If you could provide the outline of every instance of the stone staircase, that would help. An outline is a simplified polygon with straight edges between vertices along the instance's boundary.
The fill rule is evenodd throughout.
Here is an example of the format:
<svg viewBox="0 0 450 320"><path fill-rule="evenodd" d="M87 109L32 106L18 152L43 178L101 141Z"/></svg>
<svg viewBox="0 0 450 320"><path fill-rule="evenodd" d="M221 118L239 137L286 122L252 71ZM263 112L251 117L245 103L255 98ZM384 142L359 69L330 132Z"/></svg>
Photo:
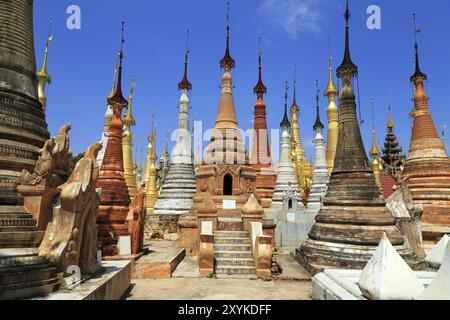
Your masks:
<svg viewBox="0 0 450 320"><path fill-rule="evenodd" d="M219 228L214 233L214 245L215 271L217 278L257 278L255 264L252 249L251 241L249 232L243 230L243 223L241 218L219 218L218 221Z"/></svg>
<svg viewBox="0 0 450 320"><path fill-rule="evenodd" d="M36 230L36 222L28 211L23 206L17 205L4 205L0 207L0 300L5 299L16 299L48 294L58 289L60 285L57 275L57 268L52 264L38 254L37 246L44 233Z"/></svg>

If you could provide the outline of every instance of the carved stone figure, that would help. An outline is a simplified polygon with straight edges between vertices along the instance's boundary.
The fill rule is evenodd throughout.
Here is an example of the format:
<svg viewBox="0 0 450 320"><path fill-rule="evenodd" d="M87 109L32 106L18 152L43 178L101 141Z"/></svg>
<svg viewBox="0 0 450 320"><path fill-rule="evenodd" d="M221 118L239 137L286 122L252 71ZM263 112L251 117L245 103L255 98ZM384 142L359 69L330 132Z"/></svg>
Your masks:
<svg viewBox="0 0 450 320"><path fill-rule="evenodd" d="M129 233L131 237L131 254L137 254L141 252L143 248L144 236L144 231L146 212L145 202L146 198L145 187L145 183L142 183L139 188L138 191L130 205L130 209L127 217L127 221Z"/></svg>
<svg viewBox="0 0 450 320"><path fill-rule="evenodd" d="M86 151L83 158L78 162L73 172L66 183L60 186L61 193L59 200L55 205L53 211L54 212L53 221L49 223L44 239L39 249L39 255L45 257L55 264L65 272L70 265L76 265L80 267L82 274L92 274L100 269L97 259L98 242L97 238L96 215L99 203L99 197L98 192L95 187L99 173L99 169L96 160L97 155L102 147L99 142L90 146Z"/></svg>
<svg viewBox="0 0 450 320"><path fill-rule="evenodd" d="M61 128L56 136L46 141L37 162L33 173L31 173L25 169L22 171L21 180L22 184L32 186L41 185L51 187L56 187L63 183L67 179L67 175L72 159L72 153L69 147L69 138L68 133L71 128L71 124L62 126Z"/></svg>

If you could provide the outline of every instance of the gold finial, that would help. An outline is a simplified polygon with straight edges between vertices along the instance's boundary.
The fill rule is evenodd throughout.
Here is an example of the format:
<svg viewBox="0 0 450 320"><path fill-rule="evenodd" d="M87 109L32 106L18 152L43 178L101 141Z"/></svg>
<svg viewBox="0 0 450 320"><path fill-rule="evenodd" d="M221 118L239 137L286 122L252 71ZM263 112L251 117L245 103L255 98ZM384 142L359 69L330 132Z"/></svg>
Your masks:
<svg viewBox="0 0 450 320"><path fill-rule="evenodd" d="M135 125L135 119L133 118L132 111L132 107L133 99L134 89L136 86L135 79L134 81L134 76L133 74L130 90L129 99L127 112L125 114L124 119L124 123L130 127Z"/></svg>
<svg viewBox="0 0 450 320"><path fill-rule="evenodd" d="M53 39L53 36L51 36L51 29L53 21L52 16L49 21L49 25L44 55L43 64L40 70L36 74L38 81L38 97L43 109L44 114L45 114L47 102L47 98L45 92L46 84L51 84L51 76L48 74L47 69L48 55L50 43Z"/></svg>
<svg viewBox="0 0 450 320"><path fill-rule="evenodd" d="M370 150L370 155L371 155L373 159L377 159L380 154L380 150L378 148L376 141L375 121L374 116L374 100L375 99L371 98L372 112L372 146Z"/></svg>
<svg viewBox="0 0 450 320"><path fill-rule="evenodd" d="M391 106L392 100L391 102L391 97L389 96L388 113L388 117L387 126L386 124L388 130L389 129L394 129L394 122L392 118L391 110Z"/></svg>
<svg viewBox="0 0 450 320"><path fill-rule="evenodd" d="M154 111L152 111L151 127L150 132L148 139L149 142L153 142L155 140L154 129Z"/></svg>
<svg viewBox="0 0 450 320"><path fill-rule="evenodd" d="M329 79L327 87L325 91L324 92L324 96L333 97L337 95L339 93L338 92L334 83L333 78L332 60L333 60L331 52L330 38L330 34L328 34L328 40L329 60Z"/></svg>

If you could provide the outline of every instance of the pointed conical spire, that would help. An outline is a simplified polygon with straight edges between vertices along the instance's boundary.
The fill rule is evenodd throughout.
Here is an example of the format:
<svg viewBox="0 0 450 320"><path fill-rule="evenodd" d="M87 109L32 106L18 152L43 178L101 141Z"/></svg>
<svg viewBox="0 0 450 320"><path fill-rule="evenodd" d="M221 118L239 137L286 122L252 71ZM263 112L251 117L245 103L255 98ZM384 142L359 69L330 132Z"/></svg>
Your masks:
<svg viewBox="0 0 450 320"><path fill-rule="evenodd" d="M185 57L184 70L184 75L182 81L178 84L178 88L181 90L184 90L189 91L192 89L192 85L189 81L187 75L188 59L189 53L190 55L189 40L189 28L187 31L187 41Z"/></svg>
<svg viewBox="0 0 450 320"><path fill-rule="evenodd" d="M235 67L235 62L233 58L231 56L229 47L230 47L229 43L230 37L230 19L229 15L230 11L230 2L228 2L227 5L227 12L226 16L227 20L227 26L226 47L226 51L224 56L220 62L221 69L222 68L226 69L230 70L230 69Z"/></svg>
<svg viewBox="0 0 450 320"><path fill-rule="evenodd" d="M348 73L352 76L354 76L358 74L358 68L353 62L351 58L350 50L349 27L349 20L351 15L350 13L348 0L347 0L346 7L345 17L346 21L345 45L345 51L343 60L342 64L338 67L337 71L337 75L341 78L344 73Z"/></svg>
<svg viewBox="0 0 450 320"><path fill-rule="evenodd" d="M287 113L288 96L288 92L289 86L288 88L288 83L286 80L285 85L285 101L284 112L284 116L280 125L281 128L286 129L290 128L291 125L289 121Z"/></svg>
<svg viewBox="0 0 450 320"><path fill-rule="evenodd" d="M258 60L259 64L259 72L258 81L256 85L253 90L256 95L257 93L258 98L262 98L264 96L263 95L267 93L267 89L262 81L262 58L261 41L260 37L258 37L259 47L259 56Z"/></svg>
<svg viewBox="0 0 450 320"><path fill-rule="evenodd" d="M48 35L47 36L45 49L44 53L44 57L43 64L40 71L36 74L39 76L43 76L48 78L48 82L50 83L51 81L50 77L47 71L47 66L49 47L50 43L53 39L53 36L51 36L51 27L53 22L53 18L50 18L49 23Z"/></svg>
<svg viewBox="0 0 450 320"><path fill-rule="evenodd" d="M108 99L108 103L111 105L116 104L123 106L126 106L128 102L126 100L123 96L121 83L122 85L122 74L123 52L123 43L125 42L124 37L124 21L122 21L121 38L120 50L119 55L119 64L118 71L117 84L114 96Z"/></svg>
<svg viewBox="0 0 450 320"><path fill-rule="evenodd" d="M136 86L136 84L133 77L130 89L129 99L127 112L125 114L124 119L124 123L128 126L130 127L135 125L135 120L132 114L132 105L133 99L134 89Z"/></svg>
<svg viewBox="0 0 450 320"><path fill-rule="evenodd" d="M371 155L373 159L377 159L379 157L380 153L380 151L377 145L376 140L375 119L374 121L374 100L372 97L371 101L372 111L372 146L370 151L370 155Z"/></svg>
<svg viewBox="0 0 450 320"><path fill-rule="evenodd" d="M299 110L299 108L297 104L296 97L296 66L294 66L294 74L293 87L294 85L293 92L293 99L291 107L291 111L292 110L294 109Z"/></svg>
<svg viewBox="0 0 450 320"><path fill-rule="evenodd" d="M316 80L316 119L315 123L313 127L316 132L322 131L324 127L320 119L319 100L319 96L320 90L318 86L318 80Z"/></svg>
<svg viewBox="0 0 450 320"><path fill-rule="evenodd" d="M421 72L419 60L418 44L417 39L417 33L421 32L421 30L417 28L416 23L416 16L413 12L414 29L415 45L414 43L415 51L415 72L411 77L411 82L415 83L418 80L424 81L427 80L427 75L422 72Z"/></svg>
<svg viewBox="0 0 450 320"><path fill-rule="evenodd" d="M391 112L391 100L389 100L388 113L388 118L386 126L388 130L393 130L395 126L394 123Z"/></svg>
<svg viewBox="0 0 450 320"><path fill-rule="evenodd" d="M330 37L328 36L329 56L329 79L327 87L325 91L324 92L324 96L326 96L330 98L330 99L334 99L334 98L338 93L338 92L333 80L333 76L332 72L333 70L332 65L332 61L333 59L331 53L330 41Z"/></svg>

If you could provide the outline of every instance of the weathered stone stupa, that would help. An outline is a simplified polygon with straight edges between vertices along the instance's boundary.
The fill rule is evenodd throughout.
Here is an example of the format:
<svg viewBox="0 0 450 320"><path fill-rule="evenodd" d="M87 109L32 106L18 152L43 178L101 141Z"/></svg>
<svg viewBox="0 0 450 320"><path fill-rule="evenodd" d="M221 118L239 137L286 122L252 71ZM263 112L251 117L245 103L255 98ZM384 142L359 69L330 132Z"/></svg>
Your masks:
<svg viewBox="0 0 450 320"><path fill-rule="evenodd" d="M313 127L316 135L314 140L315 146L315 159L311 189L306 207L307 211L311 213L317 214L322 206L322 198L325 196L328 184L329 179L329 175L325 156L324 139L322 135L322 131L324 127L320 119L319 100L319 91L317 88L316 103L317 101L316 110L317 115L316 117L316 121Z"/></svg>
<svg viewBox="0 0 450 320"><path fill-rule="evenodd" d="M357 66L353 63L350 55L349 36L349 23L350 14L347 1L346 17L346 34L345 53L343 61L337 72L343 83L340 94L340 119L339 136L333 170L322 208L316 217L316 221L309 234L309 239L303 243L301 247L296 250L296 259L313 274L320 272L327 268L346 268L361 269L371 257L378 244L379 240L385 232L396 249L402 256L414 264L414 254L410 248L405 242L388 209L376 183L365 152L356 113L355 95L352 86L352 79L358 72Z"/></svg>
<svg viewBox="0 0 450 320"><path fill-rule="evenodd" d="M291 124L289 121L287 113L287 102L288 94L287 89L288 89L286 84L284 116L280 125L282 131L281 136L281 140L280 157L278 166L276 183L273 195L271 208L287 211L290 210L303 210L304 208L303 204L300 199L299 190L295 173L290 155L290 141L291 139L290 134Z"/></svg>
<svg viewBox="0 0 450 320"><path fill-rule="evenodd" d="M260 48L259 55L259 68L258 81L253 90L257 96L257 100L254 109L254 135L250 157L253 169L257 172L256 184L257 192L261 198L263 207L265 208L270 207L276 181L276 174L272 167L272 162L266 117L266 106L263 95L267 93L267 89L262 80L262 52Z"/></svg>
<svg viewBox="0 0 450 320"><path fill-rule="evenodd" d="M0 44L0 160L0 205L21 203L21 196L17 193L16 188L22 170L25 169L31 172L34 168L40 149L49 137L42 106L38 99L38 92L34 46L33 21L33 1L25 0L18 0L13 4L9 1L1 1L0 6L1 17Z"/></svg>
<svg viewBox="0 0 450 320"><path fill-rule="evenodd" d="M109 127L108 140L104 157L101 167L97 183L97 188L101 188L100 204L97 216L98 237L103 256L114 256L119 254L118 242L119 236L124 236L128 235L128 228L125 223L128 214L130 199L128 188L125 180L124 171L122 141L122 133L123 127L122 114L123 108L127 106L128 102L123 96L121 84L122 78L122 67L123 51L122 47L119 56L119 61L117 85L114 96L108 100L108 104L112 106L113 114ZM123 36L123 22L122 24L122 38Z"/></svg>
<svg viewBox="0 0 450 320"><path fill-rule="evenodd" d="M154 207L153 215L175 215L176 219L179 215L188 213L193 203L192 199L196 191L196 184L194 168L192 158L191 138L189 127L189 103L188 92L192 89L192 85L189 81L187 75L188 59L189 49L187 49L185 56L184 75L182 80L178 85L179 90L181 90L181 94L179 102L178 125L176 136L176 142L172 154L172 160L165 178L162 190ZM178 219L174 220L176 225Z"/></svg>
<svg viewBox="0 0 450 320"><path fill-rule="evenodd" d="M450 161L447 153L439 137L431 116L428 105L428 97L424 87L424 82L428 77L421 71L419 62L418 45L416 40L415 46L416 54L416 68L411 80L414 86L414 98L413 125L409 153L403 172L403 177L408 177L409 181L408 186L411 191L414 202L423 206L424 210L422 217L422 228L424 240L428 242L434 242L445 233L450 233Z"/></svg>

